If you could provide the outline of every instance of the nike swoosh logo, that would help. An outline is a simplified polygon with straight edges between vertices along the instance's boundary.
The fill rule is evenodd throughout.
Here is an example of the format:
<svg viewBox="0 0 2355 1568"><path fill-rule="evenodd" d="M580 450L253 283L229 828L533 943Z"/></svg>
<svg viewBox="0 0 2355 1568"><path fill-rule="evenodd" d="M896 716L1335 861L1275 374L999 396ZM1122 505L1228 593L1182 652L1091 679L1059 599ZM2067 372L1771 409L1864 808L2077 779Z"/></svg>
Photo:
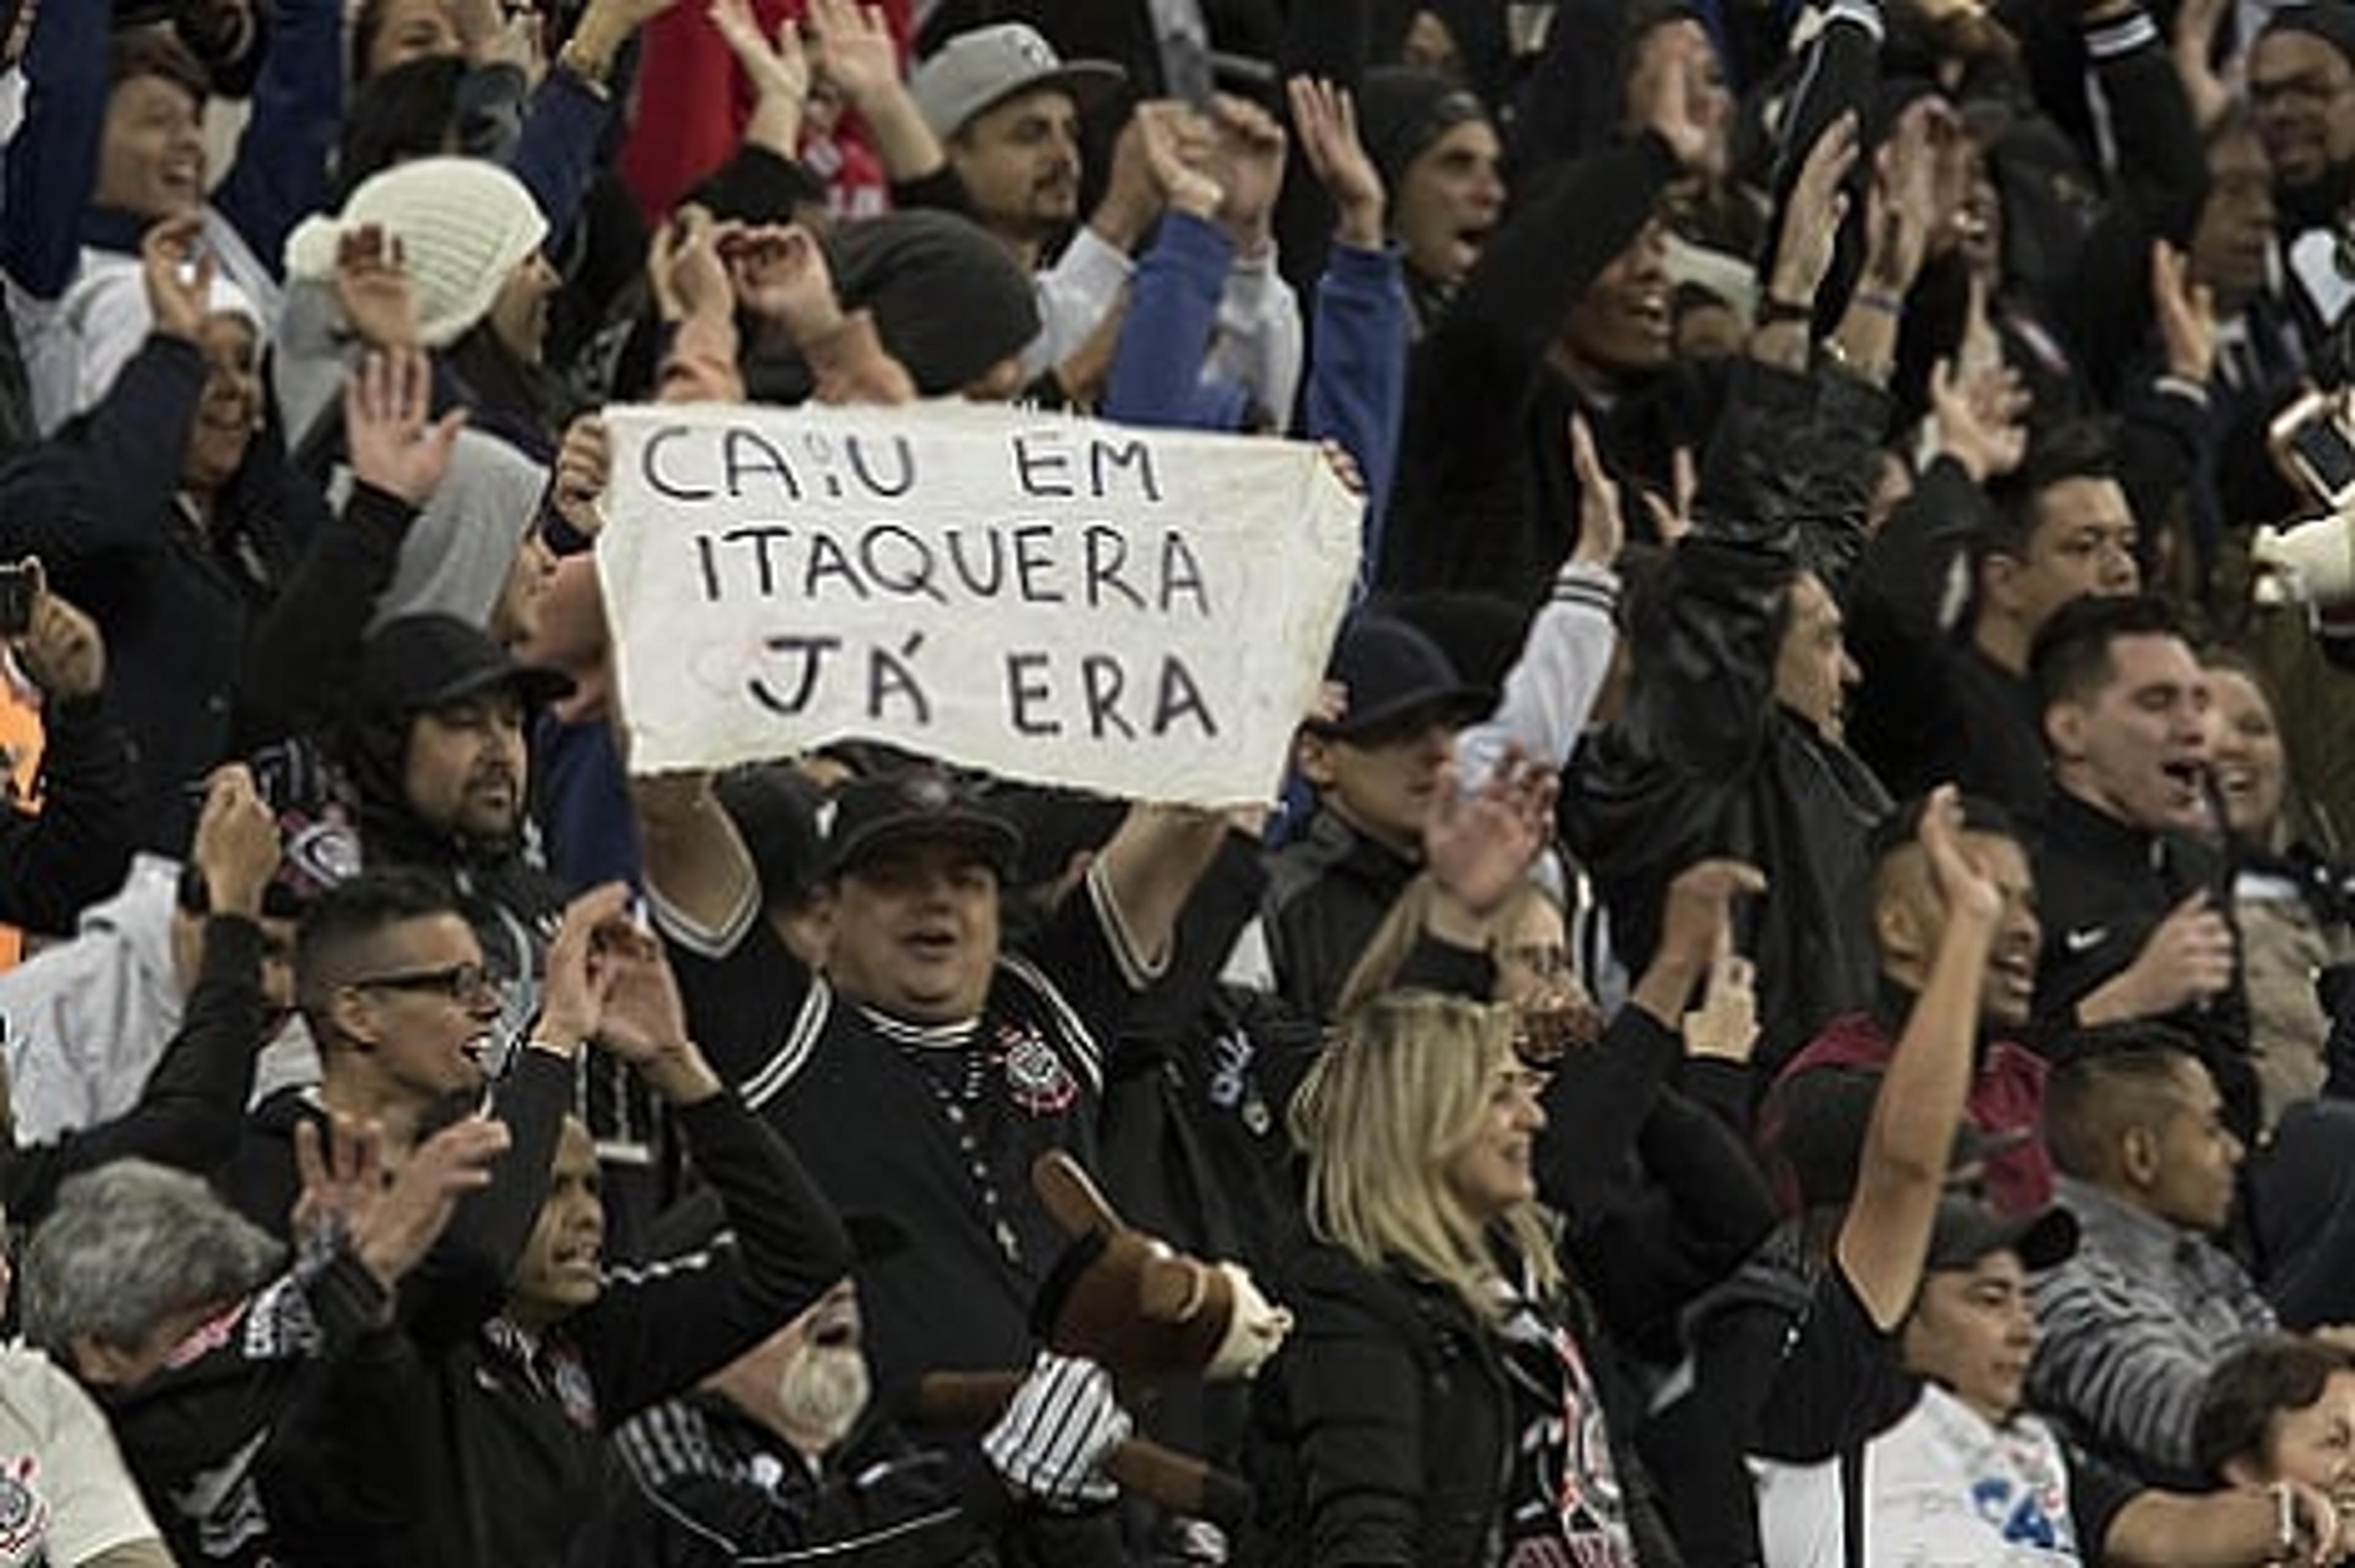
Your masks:
<svg viewBox="0 0 2355 1568"><path fill-rule="evenodd" d="M2081 955L2099 945L2107 939L2109 933L2106 927L2099 926L2067 932L2063 939L2065 949L2072 955Z"/></svg>

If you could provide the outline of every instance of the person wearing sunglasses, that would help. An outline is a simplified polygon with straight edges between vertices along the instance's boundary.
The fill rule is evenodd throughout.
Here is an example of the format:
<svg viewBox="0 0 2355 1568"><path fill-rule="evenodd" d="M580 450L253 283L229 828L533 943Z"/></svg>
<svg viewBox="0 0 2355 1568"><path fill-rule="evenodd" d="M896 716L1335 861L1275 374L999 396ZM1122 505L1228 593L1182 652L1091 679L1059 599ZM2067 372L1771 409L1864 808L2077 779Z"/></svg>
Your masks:
<svg viewBox="0 0 2355 1568"><path fill-rule="evenodd" d="M397 1170L417 1143L455 1110L483 1105L497 1052L503 997L486 973L481 944L451 891L437 880L414 869L368 870L329 891L307 912L296 936L296 1002L320 1051L319 1083L280 1090L255 1107L224 1185L236 1206L256 1223L282 1237L299 1183L294 1129L339 1114L381 1125L386 1165ZM491 1103L538 1158L552 1157L558 1119L570 1104L577 1041L531 1044L517 1053Z"/></svg>

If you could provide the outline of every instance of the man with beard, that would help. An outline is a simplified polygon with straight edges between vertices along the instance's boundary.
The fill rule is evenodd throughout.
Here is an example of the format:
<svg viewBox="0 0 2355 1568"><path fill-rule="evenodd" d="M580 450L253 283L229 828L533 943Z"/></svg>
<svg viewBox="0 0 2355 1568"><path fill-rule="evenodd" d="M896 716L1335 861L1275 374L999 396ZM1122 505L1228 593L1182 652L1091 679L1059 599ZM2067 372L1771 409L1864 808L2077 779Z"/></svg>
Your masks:
<svg viewBox="0 0 2355 1568"><path fill-rule="evenodd" d="M1129 1427L1104 1379L1090 1363L1045 1356L1009 1413L1054 1396L1068 1400L1087 1437L1070 1464L1042 1467L1045 1446L1023 1441L1022 1423L1009 1415L982 1443L992 1469L959 1476L943 1452L921 1447L872 1403L856 1287L847 1277L803 1313L687 1395L643 1413L615 1433L612 1452L631 1484L610 1488L607 1563L613 1568L713 1568L738 1563L809 1559L854 1564L987 1563L993 1537L1008 1525L1055 1533L1054 1515L1020 1504L1071 1501L1086 1494L1099 1459Z"/></svg>
<svg viewBox="0 0 2355 1568"><path fill-rule="evenodd" d="M2272 165L2276 229L2290 275L2286 287L2311 357L2319 353L2347 304L2350 287L2337 267L2339 225L2355 183L2355 10L2336 4L2286 6L2276 11L2247 55L2247 93L2255 129Z"/></svg>
<svg viewBox="0 0 2355 1568"><path fill-rule="evenodd" d="M2083 1028L2142 1019L2163 1020L2186 1032L2223 1097L2228 1125L2245 1140L2254 1135L2259 1115L2245 988L2231 915L2231 874L2222 854L2200 836L2210 829L2205 683L2199 666L2163 601L2139 596L2081 599L2061 609L2040 634L2031 660L2055 787L2034 846L2036 882L2043 893L2043 945L2035 986L2038 1029L2049 1040Z"/></svg>
<svg viewBox="0 0 2355 1568"><path fill-rule="evenodd" d="M499 1007L494 1024L501 1049L521 1040L540 1006L549 944L570 891L543 863L529 810L532 777L527 738L533 717L573 690L570 679L557 671L519 663L482 628L449 614L396 616L371 634L361 654L357 699L343 731L341 754L359 797L363 852L369 868L398 866L420 870L447 889L472 928ZM662 1111L622 1064L593 1047L580 1053L578 1098L606 1167L606 1196L618 1254L634 1255L640 1229L661 1201Z"/></svg>

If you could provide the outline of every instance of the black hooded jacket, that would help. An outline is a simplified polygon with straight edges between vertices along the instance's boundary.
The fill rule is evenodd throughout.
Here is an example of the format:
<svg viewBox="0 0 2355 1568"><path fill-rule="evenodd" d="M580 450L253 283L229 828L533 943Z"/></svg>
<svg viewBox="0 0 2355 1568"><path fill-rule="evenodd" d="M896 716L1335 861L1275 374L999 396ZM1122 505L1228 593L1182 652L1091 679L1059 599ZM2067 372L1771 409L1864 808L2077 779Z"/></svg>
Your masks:
<svg viewBox="0 0 2355 1568"><path fill-rule="evenodd" d="M1676 546L1656 599L1632 626L1633 677L1625 716L1585 742L1566 774L1561 815L1566 840L1603 889L1615 944L1631 972L1641 972L1656 944L1667 885L1684 868L1710 856L1735 856L1764 870L1769 891L1742 916L1737 944L1757 962L1763 1035L1757 1060L1769 1073L1831 1017L1871 1003L1878 970L1869 923L1867 832L1891 805L1881 782L1843 744L1778 705L1773 688L1790 585L1800 569L1811 570L1837 596L1860 545L1877 437L1886 423L1886 395L1836 368L1802 377L1745 361L1703 470L1694 532Z"/></svg>

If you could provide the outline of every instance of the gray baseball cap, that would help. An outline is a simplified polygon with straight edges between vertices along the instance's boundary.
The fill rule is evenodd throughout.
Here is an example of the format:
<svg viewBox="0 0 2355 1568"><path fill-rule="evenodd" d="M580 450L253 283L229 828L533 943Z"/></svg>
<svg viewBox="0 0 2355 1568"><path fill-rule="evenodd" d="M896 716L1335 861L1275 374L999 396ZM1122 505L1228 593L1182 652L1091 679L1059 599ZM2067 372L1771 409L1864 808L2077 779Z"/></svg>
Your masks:
<svg viewBox="0 0 2355 1568"><path fill-rule="evenodd" d="M943 139L953 135L975 116L1018 93L1042 88L1059 88L1069 92L1083 112L1107 98L1126 80L1119 66L1102 60L1063 61L1045 37L1033 27L1016 21L958 33L916 68L910 90L932 131Z"/></svg>

